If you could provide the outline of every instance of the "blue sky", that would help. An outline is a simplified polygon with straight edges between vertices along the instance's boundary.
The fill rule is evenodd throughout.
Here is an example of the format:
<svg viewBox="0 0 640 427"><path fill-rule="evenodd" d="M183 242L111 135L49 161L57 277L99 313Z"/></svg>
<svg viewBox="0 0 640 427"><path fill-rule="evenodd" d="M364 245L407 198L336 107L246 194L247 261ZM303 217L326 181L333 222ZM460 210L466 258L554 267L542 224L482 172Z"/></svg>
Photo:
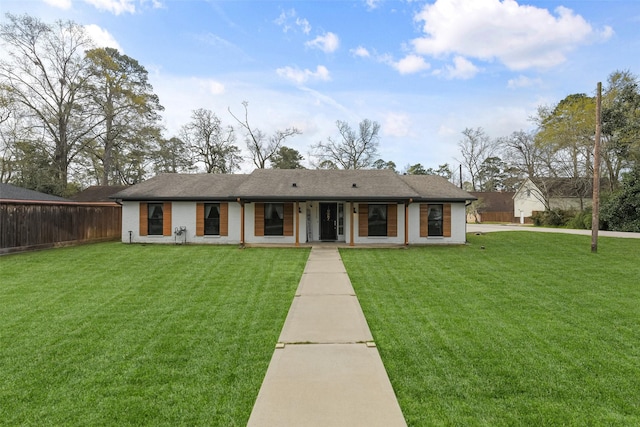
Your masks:
<svg viewBox="0 0 640 427"><path fill-rule="evenodd" d="M273 0L0 0L0 11L35 15L48 23L60 18L86 25L98 45L116 47L142 64L149 72L150 80L165 109L164 122L167 137L176 136L180 127L188 122L192 109L205 108L214 111L226 125L235 124L227 109L242 115L242 101L248 101L250 123L267 133L294 125L304 132L286 142L308 159L310 145L337 135L335 120L348 121L354 128L365 117L381 123L380 158L395 162L399 169L417 163L434 168L445 162L457 167L458 145L465 128L482 127L492 139L533 127L530 119L540 105L550 105L573 93L593 94L598 80L604 83L611 72L624 69L640 76L640 1L636 0L432 0L428 1L358 0L277 1ZM253 169L247 161L242 171ZM236 143L245 148L241 138Z"/></svg>

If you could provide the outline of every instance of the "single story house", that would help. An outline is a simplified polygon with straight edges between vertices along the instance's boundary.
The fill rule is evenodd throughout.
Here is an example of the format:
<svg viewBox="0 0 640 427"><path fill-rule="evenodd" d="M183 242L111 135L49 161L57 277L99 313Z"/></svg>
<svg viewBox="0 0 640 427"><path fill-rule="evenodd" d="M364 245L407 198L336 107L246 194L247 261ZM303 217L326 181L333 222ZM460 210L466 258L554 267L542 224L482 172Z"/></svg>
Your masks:
<svg viewBox="0 0 640 427"><path fill-rule="evenodd" d="M343 242L351 246L373 244L461 244L466 242L465 204L475 198L439 176L399 175L389 170L298 170L258 169L250 174L162 174L110 196L122 204L122 242L151 243L276 244L296 245L320 241Z"/></svg>
<svg viewBox="0 0 640 427"><path fill-rule="evenodd" d="M583 210L591 206L592 200L593 182L591 178L581 178L577 179L569 178L527 178L521 185L515 193L513 197L514 205L514 217L523 218L531 217L534 212L552 209L575 210Z"/></svg>

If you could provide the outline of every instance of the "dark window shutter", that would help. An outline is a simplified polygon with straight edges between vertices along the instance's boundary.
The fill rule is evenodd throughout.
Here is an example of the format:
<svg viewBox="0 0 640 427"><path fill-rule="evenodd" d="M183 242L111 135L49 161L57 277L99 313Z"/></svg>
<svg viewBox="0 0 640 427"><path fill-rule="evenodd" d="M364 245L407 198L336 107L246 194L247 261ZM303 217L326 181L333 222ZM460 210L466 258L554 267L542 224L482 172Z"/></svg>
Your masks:
<svg viewBox="0 0 640 427"><path fill-rule="evenodd" d="M228 203L220 203L220 235L223 236L228 236Z"/></svg>
<svg viewBox="0 0 640 427"><path fill-rule="evenodd" d="M196 236L204 236L204 203L197 203L196 206Z"/></svg>
<svg viewBox="0 0 640 427"><path fill-rule="evenodd" d="M420 204L420 237L428 237L428 204Z"/></svg>
<svg viewBox="0 0 640 427"><path fill-rule="evenodd" d="M359 232L359 237L368 237L368 204L359 204L358 210Z"/></svg>
<svg viewBox="0 0 640 427"><path fill-rule="evenodd" d="M293 236L293 203L284 203L283 208L283 214L284 218L283 227L283 232L284 236Z"/></svg>
<svg viewBox="0 0 640 427"><path fill-rule="evenodd" d="M264 203L255 203L254 220L254 236L264 236Z"/></svg>
<svg viewBox="0 0 640 427"><path fill-rule="evenodd" d="M139 214L139 235L142 236L147 236L148 234L148 204L146 203L140 203Z"/></svg>
<svg viewBox="0 0 640 427"><path fill-rule="evenodd" d="M397 237L397 204L388 204L387 207L387 237Z"/></svg>
<svg viewBox="0 0 640 427"><path fill-rule="evenodd" d="M163 204L163 236L171 236L172 234L172 221L171 204L172 203L168 202Z"/></svg>
<svg viewBox="0 0 640 427"><path fill-rule="evenodd" d="M443 237L451 237L451 229L452 223L451 225L452 220L451 215L451 204L444 204L443 207Z"/></svg>

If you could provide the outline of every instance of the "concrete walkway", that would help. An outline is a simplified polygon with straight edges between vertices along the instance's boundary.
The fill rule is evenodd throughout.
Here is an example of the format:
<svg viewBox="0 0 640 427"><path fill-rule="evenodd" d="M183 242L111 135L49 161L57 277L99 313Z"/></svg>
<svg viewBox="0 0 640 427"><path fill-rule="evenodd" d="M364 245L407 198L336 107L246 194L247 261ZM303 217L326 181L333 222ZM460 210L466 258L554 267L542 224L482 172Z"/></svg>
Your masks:
<svg viewBox="0 0 640 427"><path fill-rule="evenodd" d="M297 426L351 426L382 426L386 427L407 426L367 324L337 249L329 247L313 247L250 418L247 426Z"/></svg>
<svg viewBox="0 0 640 427"><path fill-rule="evenodd" d="M504 224L475 224L469 223L467 226L467 232L472 233L480 232L479 233L503 231L526 231L537 232L558 233L582 235L586 235L591 236L591 230L585 230L558 228L535 227L530 225ZM640 233L607 231L599 230L598 235L600 237L633 238L640 239Z"/></svg>

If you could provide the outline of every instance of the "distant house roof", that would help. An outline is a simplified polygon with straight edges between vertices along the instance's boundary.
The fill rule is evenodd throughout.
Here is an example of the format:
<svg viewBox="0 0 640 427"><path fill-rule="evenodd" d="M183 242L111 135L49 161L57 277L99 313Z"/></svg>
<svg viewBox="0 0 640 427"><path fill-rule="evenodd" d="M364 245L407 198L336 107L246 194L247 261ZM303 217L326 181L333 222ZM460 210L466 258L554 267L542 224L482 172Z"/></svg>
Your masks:
<svg viewBox="0 0 640 427"><path fill-rule="evenodd" d="M461 190L443 178L435 176L400 176L389 170L346 170L258 169L247 175L199 174L163 174L115 194L111 198L126 200L234 200L238 198L246 200L303 200L307 199L322 200L381 201L395 201L411 199L418 201L439 200L457 201L474 200L473 196Z"/></svg>
<svg viewBox="0 0 640 427"><path fill-rule="evenodd" d="M530 180L538 187L538 189L548 197L576 198L583 197L589 197L593 191L593 179L584 177L582 178L534 178ZM607 183L602 180L600 185L604 188Z"/></svg>
<svg viewBox="0 0 640 427"><path fill-rule="evenodd" d="M64 198L39 192L33 190L27 189L10 184L0 183L0 199L9 200L41 201L68 202L69 200Z"/></svg>
<svg viewBox="0 0 640 427"><path fill-rule="evenodd" d="M120 185L116 186L91 186L84 190L69 198L74 201L81 202L112 202L113 200L109 198L112 195L125 189L129 187L124 185Z"/></svg>
<svg viewBox="0 0 640 427"><path fill-rule="evenodd" d="M477 212L513 212L514 208L514 202L513 198L516 192L469 192L479 200L483 202Z"/></svg>

